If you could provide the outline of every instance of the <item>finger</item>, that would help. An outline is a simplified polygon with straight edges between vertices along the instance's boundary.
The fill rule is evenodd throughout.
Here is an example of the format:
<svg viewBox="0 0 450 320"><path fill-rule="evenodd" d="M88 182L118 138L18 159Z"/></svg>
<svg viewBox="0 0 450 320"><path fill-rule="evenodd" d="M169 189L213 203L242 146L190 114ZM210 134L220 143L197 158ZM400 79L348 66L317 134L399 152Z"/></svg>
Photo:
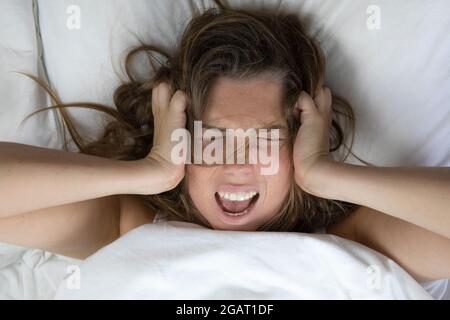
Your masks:
<svg viewBox="0 0 450 320"><path fill-rule="evenodd" d="M179 90L175 92L170 103L170 108L177 112L184 112L186 109L187 101L187 97L185 93L181 90Z"/></svg>
<svg viewBox="0 0 450 320"><path fill-rule="evenodd" d="M157 110L158 98L157 96L158 92L158 85L157 85L152 88L152 112L154 116Z"/></svg>
<svg viewBox="0 0 450 320"><path fill-rule="evenodd" d="M301 111L300 114L301 121L303 124L303 121L309 119L307 118L315 117L319 115L319 111L310 95L303 91L302 92L297 102L296 108L297 108Z"/></svg>
<svg viewBox="0 0 450 320"><path fill-rule="evenodd" d="M330 116L331 108L332 101L331 92L328 88L324 87L323 87L320 91L318 95L315 100L317 106L319 110L324 116L328 117Z"/></svg>
<svg viewBox="0 0 450 320"><path fill-rule="evenodd" d="M160 109L164 109L168 107L170 105L172 93L171 92L171 88L170 84L166 82L162 82L159 86L158 91L158 105Z"/></svg>
<svg viewBox="0 0 450 320"><path fill-rule="evenodd" d="M332 93L330 89L326 87L324 87L324 108L321 110L325 113L328 120L329 126L331 126L333 118L333 111L332 104L333 106L332 99Z"/></svg>
<svg viewBox="0 0 450 320"><path fill-rule="evenodd" d="M332 97L331 92L329 88L323 87L320 91L315 100L318 109L321 114L326 120L329 127L331 127L332 123Z"/></svg>
<svg viewBox="0 0 450 320"><path fill-rule="evenodd" d="M319 79L317 87L316 86L315 96L317 96L320 92L324 86L324 77L322 74Z"/></svg>
<svg viewBox="0 0 450 320"><path fill-rule="evenodd" d="M326 96L328 100L327 102L329 107L329 125L331 126L333 118L333 96L331 90L328 88L326 88Z"/></svg>

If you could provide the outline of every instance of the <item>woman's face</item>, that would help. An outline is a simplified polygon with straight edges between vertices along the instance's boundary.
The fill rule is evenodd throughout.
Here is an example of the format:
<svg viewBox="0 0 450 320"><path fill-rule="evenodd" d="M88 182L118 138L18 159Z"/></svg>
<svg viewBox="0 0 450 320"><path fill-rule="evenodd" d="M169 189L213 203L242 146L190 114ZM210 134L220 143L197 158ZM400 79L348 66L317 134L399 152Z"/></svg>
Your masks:
<svg viewBox="0 0 450 320"><path fill-rule="evenodd" d="M279 127L280 145L268 141L267 149L278 148L278 154L269 151L271 162L277 161L277 169L269 174L262 174L262 168L268 168L267 161L262 163L259 159L252 163L248 157L244 164L238 164L235 157L233 164L224 164L211 166L193 165L187 165L187 184L190 195L195 205L206 220L211 224L214 229L254 231L277 214L281 208L290 188L292 172L291 160L287 142L288 136L287 123L283 114L282 102L283 94L283 88L281 83L264 79L246 80L234 80L222 77L217 80L211 90L207 107L202 118L203 126L225 129L254 129ZM252 154L259 154L261 148L258 144L258 151ZM268 140L258 140L263 144ZM233 142L238 146L238 139ZM247 149L247 155L252 153Z"/></svg>

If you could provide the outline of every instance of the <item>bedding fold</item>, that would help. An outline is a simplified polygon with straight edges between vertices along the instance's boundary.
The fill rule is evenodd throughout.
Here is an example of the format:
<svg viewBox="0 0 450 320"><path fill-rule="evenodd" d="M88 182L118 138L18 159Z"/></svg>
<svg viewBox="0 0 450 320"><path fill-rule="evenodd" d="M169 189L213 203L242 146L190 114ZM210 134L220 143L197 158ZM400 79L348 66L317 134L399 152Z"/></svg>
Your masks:
<svg viewBox="0 0 450 320"><path fill-rule="evenodd" d="M408 274L393 261L374 251L359 244L330 235L289 233L285 232L243 232L210 230L197 225L181 222L165 222L158 224L148 224L133 230L115 242L103 248L80 264L79 277L80 287L76 288L63 281L57 291L55 299L245 299L431 299L430 295Z"/></svg>

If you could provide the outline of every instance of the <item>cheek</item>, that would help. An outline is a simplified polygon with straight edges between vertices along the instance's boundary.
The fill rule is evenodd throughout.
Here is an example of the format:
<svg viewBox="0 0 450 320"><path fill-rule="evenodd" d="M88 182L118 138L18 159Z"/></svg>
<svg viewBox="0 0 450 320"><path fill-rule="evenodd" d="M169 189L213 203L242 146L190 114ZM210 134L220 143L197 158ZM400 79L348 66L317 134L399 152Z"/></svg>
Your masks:
<svg viewBox="0 0 450 320"><path fill-rule="evenodd" d="M189 192L190 193L202 187L202 183L200 182L204 179L203 177L203 173L202 169L196 166L192 165L187 165L186 170L187 184Z"/></svg>
<svg viewBox="0 0 450 320"><path fill-rule="evenodd" d="M202 207L201 203L205 200L210 193L209 184L204 182L210 181L212 173L211 169L194 165L186 165L187 188L190 196L197 207Z"/></svg>
<svg viewBox="0 0 450 320"><path fill-rule="evenodd" d="M289 194L293 181L293 167L290 154L287 148L281 148L279 155L279 165L277 173L273 175L261 176L266 186L265 194L260 204L261 224L278 214L285 203L286 198Z"/></svg>
<svg viewBox="0 0 450 320"><path fill-rule="evenodd" d="M293 182L293 165L290 154L286 148L281 148L279 156L279 169L276 175L271 176L267 176L266 181L267 181L268 189L269 194L275 196L272 198L283 199L289 193L290 187Z"/></svg>
<svg viewBox="0 0 450 320"><path fill-rule="evenodd" d="M291 179L293 175L293 164L292 160L291 153L286 145L280 149L279 158L279 171L277 175L278 178L283 180L286 181L286 179Z"/></svg>

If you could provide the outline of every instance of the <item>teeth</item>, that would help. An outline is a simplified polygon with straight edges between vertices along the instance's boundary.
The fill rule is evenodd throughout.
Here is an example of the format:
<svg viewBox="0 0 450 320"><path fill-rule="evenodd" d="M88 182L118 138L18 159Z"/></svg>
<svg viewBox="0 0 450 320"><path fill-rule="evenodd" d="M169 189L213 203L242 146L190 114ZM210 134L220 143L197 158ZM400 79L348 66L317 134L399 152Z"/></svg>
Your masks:
<svg viewBox="0 0 450 320"><path fill-rule="evenodd" d="M245 201L254 197L257 193L258 192L254 192L242 193L243 192L238 193L220 192L219 191L219 196L224 199L234 201Z"/></svg>

